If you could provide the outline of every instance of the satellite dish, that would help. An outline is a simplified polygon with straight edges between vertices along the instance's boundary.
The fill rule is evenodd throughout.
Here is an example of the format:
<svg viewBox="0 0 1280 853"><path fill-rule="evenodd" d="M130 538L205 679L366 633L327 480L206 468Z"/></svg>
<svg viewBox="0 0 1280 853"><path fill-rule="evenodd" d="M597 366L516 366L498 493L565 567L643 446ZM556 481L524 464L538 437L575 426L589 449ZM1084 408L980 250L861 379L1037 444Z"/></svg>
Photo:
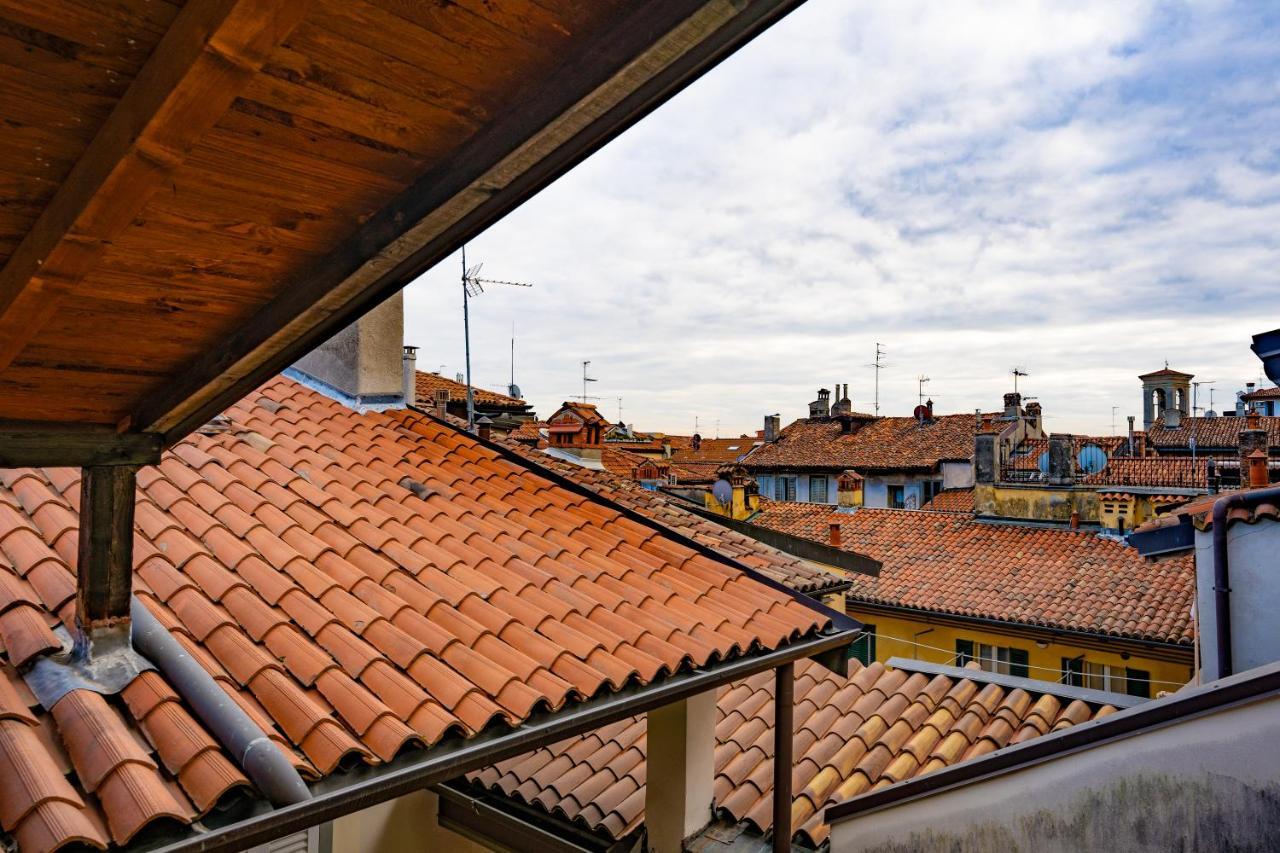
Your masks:
<svg viewBox="0 0 1280 853"><path fill-rule="evenodd" d="M929 408L922 404L914 408L913 415L917 421L922 423L929 419Z"/></svg>
<svg viewBox="0 0 1280 853"><path fill-rule="evenodd" d="M1077 458L1080 471L1086 474L1094 474L1104 469L1108 458L1106 452L1096 444L1087 444L1081 448Z"/></svg>
<svg viewBox="0 0 1280 853"><path fill-rule="evenodd" d="M731 484L725 479L718 479L712 487L712 495L721 505L727 505L731 502L733 490Z"/></svg>
<svg viewBox="0 0 1280 853"><path fill-rule="evenodd" d="M523 399L520 387L513 383L508 386L508 396L518 399Z"/></svg>
<svg viewBox="0 0 1280 853"><path fill-rule="evenodd" d="M1049 468L1049 455L1048 451L1044 451L1039 456L1037 462L1037 467L1042 474L1048 474Z"/></svg>

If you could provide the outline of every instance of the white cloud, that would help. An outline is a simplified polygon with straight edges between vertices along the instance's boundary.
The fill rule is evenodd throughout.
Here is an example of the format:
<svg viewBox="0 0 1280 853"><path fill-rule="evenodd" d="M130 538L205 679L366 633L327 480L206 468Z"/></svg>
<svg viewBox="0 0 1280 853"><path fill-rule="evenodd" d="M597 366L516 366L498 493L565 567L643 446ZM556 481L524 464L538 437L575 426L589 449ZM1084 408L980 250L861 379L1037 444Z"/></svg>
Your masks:
<svg viewBox="0 0 1280 853"><path fill-rule="evenodd" d="M1041 398L1054 430L1098 431L1138 409L1138 374L1164 362L1218 381L1217 404L1259 371L1246 337L1280 324L1280 143L1280 22L1266 4L926 2L811 2L474 242L468 252L494 275L535 281L534 291L495 289L473 303L474 376L479 385L505 384L510 323L518 323L517 381L544 415L580 387L580 360L589 358L610 418L621 395L627 420L648 428L688 432L696 416L727 434L757 428L763 412L797 416L817 386L848 380L859 408L870 408L873 342L886 343L890 366L881 376L881 411L907 413L915 402L917 374L933 377L927 389L945 411L996 408L1015 362L1031 371L1024 388ZM462 369L461 320L455 258L408 289L408 325L425 365Z"/></svg>

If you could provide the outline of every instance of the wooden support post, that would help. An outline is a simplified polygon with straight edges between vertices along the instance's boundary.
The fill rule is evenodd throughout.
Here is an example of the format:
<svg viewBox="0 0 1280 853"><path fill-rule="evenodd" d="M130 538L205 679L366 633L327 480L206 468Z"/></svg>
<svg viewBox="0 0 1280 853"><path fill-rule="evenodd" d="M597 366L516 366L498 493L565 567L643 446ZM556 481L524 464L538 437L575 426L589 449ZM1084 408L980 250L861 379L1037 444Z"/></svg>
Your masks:
<svg viewBox="0 0 1280 853"><path fill-rule="evenodd" d="M131 465L88 466L82 469L78 550L76 618L82 641L105 629L127 628L129 622L132 574L133 528L137 466Z"/></svg>
<svg viewBox="0 0 1280 853"><path fill-rule="evenodd" d="M773 833L772 848L775 853L789 853L791 849L792 823L793 730L794 706L794 663L787 663L775 669L775 708L773 814Z"/></svg>

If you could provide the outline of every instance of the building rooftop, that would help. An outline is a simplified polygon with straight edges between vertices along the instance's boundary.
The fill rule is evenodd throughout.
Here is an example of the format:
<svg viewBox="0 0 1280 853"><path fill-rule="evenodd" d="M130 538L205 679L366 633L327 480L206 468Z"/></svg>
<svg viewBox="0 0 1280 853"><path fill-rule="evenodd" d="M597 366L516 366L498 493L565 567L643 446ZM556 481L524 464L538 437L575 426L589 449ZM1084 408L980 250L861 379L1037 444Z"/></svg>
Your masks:
<svg viewBox="0 0 1280 853"><path fill-rule="evenodd" d="M1244 394L1242 399L1247 402L1252 402L1266 400L1275 400L1280 399L1280 385L1267 388L1261 388L1249 393Z"/></svg>
<svg viewBox="0 0 1280 853"><path fill-rule="evenodd" d="M921 507L922 510L931 511L966 513L972 515L974 511L974 489L970 487L961 489L947 489L938 493Z"/></svg>
<svg viewBox="0 0 1280 853"><path fill-rule="evenodd" d="M750 520L758 525L826 543L831 523L840 524L841 547L882 562L879 578L850 575L849 600L1113 637L1190 646L1193 628L1190 611L1194 596L1194 562L1189 554L1152 563L1120 541L1088 531L981 522L955 513L866 508L848 514L827 506L762 500L760 513Z"/></svg>
<svg viewBox="0 0 1280 853"><path fill-rule="evenodd" d="M848 679L807 660L795 666L793 842L809 849L822 845L830 834L822 813L828 804L981 756L1001 748L1114 713L1116 707L1053 695L1060 685L1027 681L1041 690L1012 688L988 681L986 673L932 675L852 662ZM645 822L646 719L639 716L507 761L468 776L471 784L575 823L610 841L627 838ZM772 827L773 675L763 672L719 690L715 758L715 813L720 819L745 822L760 835Z"/></svg>
<svg viewBox="0 0 1280 853"><path fill-rule="evenodd" d="M972 460L977 422L975 414L939 416L923 423L912 417L887 417L855 416L852 432L845 434L838 418L799 419L784 429L776 442L762 444L742 463L752 470L779 470L796 468L855 469L860 471L893 470L933 471L943 461ZM999 414L982 415L984 429L998 422Z"/></svg>
<svg viewBox="0 0 1280 853"><path fill-rule="evenodd" d="M235 405L213 435L193 434L138 474L133 581L136 596L310 779L357 765L377 765L449 739L520 722L629 685L653 683L678 670L776 648L824 627L823 613L601 498L575 490L437 420L409 411L359 414L290 380L278 377ZM117 698L74 689L45 713L25 689L17 671L64 645L55 630L74 614L79 473L76 469L0 470L0 826L27 852L79 841L98 847L128 842L148 827L190 823L245 787L245 780L158 673L143 674Z"/></svg>
<svg viewBox="0 0 1280 853"><path fill-rule="evenodd" d="M1033 438L1021 441L1008 459L1009 468L1019 471L1031 471L1038 470L1041 456L1049 451L1049 440ZM1095 445L1110 455L1125 446L1127 442L1127 436L1094 436L1072 435L1072 452L1074 457L1078 458L1080 451L1088 445Z"/></svg>
<svg viewBox="0 0 1280 853"><path fill-rule="evenodd" d="M1190 417L1182 416L1176 429L1166 428L1163 417L1153 423L1147 432L1148 445L1154 448L1167 450L1189 448L1192 437L1201 450L1212 448L1236 448L1239 444L1239 433L1248 428L1247 418L1243 416ZM1280 417L1261 416L1258 427L1267 431L1269 447L1280 448Z"/></svg>
<svg viewBox="0 0 1280 853"><path fill-rule="evenodd" d="M447 390L450 402L466 402L467 387L464 383L458 382L433 372L416 371L416 394L419 405L424 407L432 405L437 390ZM519 410L524 411L530 407L524 400L474 386L472 390L475 403L487 407Z"/></svg>
<svg viewBox="0 0 1280 853"><path fill-rule="evenodd" d="M758 441L754 436L743 436L738 438L701 438L698 448L694 449L691 445L685 448L676 449L671 458L679 462L705 462L721 464L735 462L751 451Z"/></svg>
<svg viewBox="0 0 1280 853"><path fill-rule="evenodd" d="M1108 459L1106 466L1100 471L1081 477L1081 483L1103 487L1124 487L1208 489L1208 458L1170 457L1161 457L1115 457Z"/></svg>

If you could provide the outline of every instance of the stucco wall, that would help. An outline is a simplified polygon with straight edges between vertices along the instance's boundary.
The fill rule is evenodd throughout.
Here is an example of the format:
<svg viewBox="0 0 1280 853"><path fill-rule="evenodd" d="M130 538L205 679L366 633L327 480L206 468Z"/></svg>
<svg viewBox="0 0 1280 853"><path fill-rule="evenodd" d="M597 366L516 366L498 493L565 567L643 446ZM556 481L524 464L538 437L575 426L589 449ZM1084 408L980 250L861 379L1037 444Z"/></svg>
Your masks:
<svg viewBox="0 0 1280 853"><path fill-rule="evenodd" d="M333 822L332 853L403 853L407 851L445 851L452 853L487 853L489 849L440 826L437 821L438 797L432 792L424 790L348 815Z"/></svg>
<svg viewBox="0 0 1280 853"><path fill-rule="evenodd" d="M1233 665L1236 672L1280 660L1280 630L1276 616L1280 609L1280 525L1269 520L1253 524L1234 524L1228 530L1228 551ZM1212 534L1206 531L1197 531L1196 536L1197 613L1202 645L1201 656L1204 680L1218 679L1216 653L1216 615L1214 597Z"/></svg>
<svg viewBox="0 0 1280 853"><path fill-rule="evenodd" d="M1088 853L1192 851L1275 851L1280 827L1280 699L1267 698L1052 759L1040 764L834 823L830 848L835 853Z"/></svg>
<svg viewBox="0 0 1280 853"><path fill-rule="evenodd" d="M1041 680L1058 681L1061 674L1061 658L1083 656L1085 660L1118 668L1130 667L1150 672L1152 697L1161 690L1172 691L1187 683L1192 675L1190 648L1185 662L1169 661L1133 654L1125 660L1119 651L1109 651L1077 645L1045 634L1046 649L1039 648L1033 638L1014 634L1006 634L980 627L960 626L889 617L882 613L859 609L856 602L849 601L845 612L862 623L874 625L876 630L876 659L882 662L896 656L943 664L953 663L955 640L962 639L998 646L1009 646L1027 651L1030 668L1029 677Z"/></svg>
<svg viewBox="0 0 1280 853"><path fill-rule="evenodd" d="M974 486L974 471L972 462L945 462L940 465L944 489L968 488Z"/></svg>
<svg viewBox="0 0 1280 853"><path fill-rule="evenodd" d="M980 484L975 487L975 511L980 515L990 515L999 517L1049 521L1069 521L1073 509L1079 512L1081 521L1098 521L1098 500L1096 491L1089 489L1054 488L1041 485L1027 486L1008 484Z"/></svg>

